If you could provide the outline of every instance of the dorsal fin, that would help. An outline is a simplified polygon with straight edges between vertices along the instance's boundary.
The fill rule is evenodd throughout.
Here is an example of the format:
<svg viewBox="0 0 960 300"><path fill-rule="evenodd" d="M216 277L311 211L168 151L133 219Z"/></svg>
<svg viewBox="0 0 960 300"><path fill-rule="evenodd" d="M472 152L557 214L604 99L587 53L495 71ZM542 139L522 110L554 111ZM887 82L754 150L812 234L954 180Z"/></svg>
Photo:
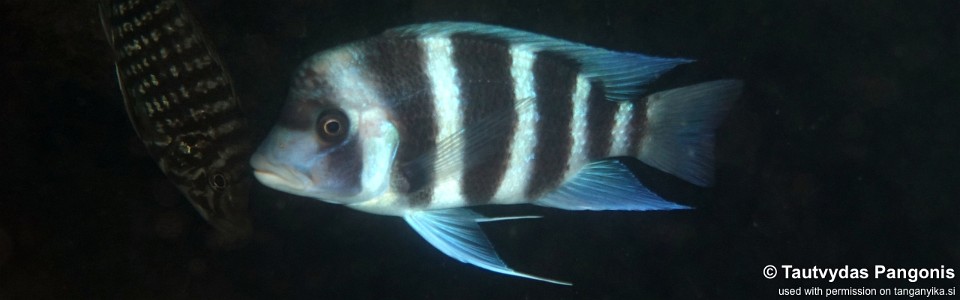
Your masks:
<svg viewBox="0 0 960 300"><path fill-rule="evenodd" d="M388 36L415 36L419 37L440 36L447 36L458 33L466 33L490 36L506 40L512 45L528 47L531 52L549 51L561 54L579 63L583 74L591 80L598 80L604 83L607 99L615 101L632 100L643 91L642 86L667 71L680 64L692 62L693 60L678 58L662 58L632 53L611 51L528 32L492 25L464 22L437 22L404 26L388 30L384 34Z"/></svg>

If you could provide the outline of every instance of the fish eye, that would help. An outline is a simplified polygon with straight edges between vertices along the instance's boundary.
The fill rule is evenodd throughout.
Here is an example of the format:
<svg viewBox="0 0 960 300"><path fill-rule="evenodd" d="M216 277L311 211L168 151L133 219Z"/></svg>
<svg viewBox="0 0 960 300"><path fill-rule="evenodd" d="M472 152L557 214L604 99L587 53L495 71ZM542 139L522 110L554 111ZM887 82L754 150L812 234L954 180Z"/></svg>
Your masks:
<svg viewBox="0 0 960 300"><path fill-rule="evenodd" d="M227 181L224 175L219 173L217 173L212 176L211 176L209 180L210 186L216 190L221 190L225 188L227 184Z"/></svg>
<svg viewBox="0 0 960 300"><path fill-rule="evenodd" d="M317 131L319 136L322 141L328 144L335 144L343 141L349 128L349 121L344 113L338 110L331 110L322 113L317 121Z"/></svg>

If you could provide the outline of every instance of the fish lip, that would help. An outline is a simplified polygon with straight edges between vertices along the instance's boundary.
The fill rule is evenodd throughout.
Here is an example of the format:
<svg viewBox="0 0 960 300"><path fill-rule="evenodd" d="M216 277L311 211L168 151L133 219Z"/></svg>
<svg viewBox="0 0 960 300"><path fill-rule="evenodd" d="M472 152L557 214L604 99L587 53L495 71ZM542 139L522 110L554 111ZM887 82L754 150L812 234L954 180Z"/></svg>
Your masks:
<svg viewBox="0 0 960 300"><path fill-rule="evenodd" d="M259 181L265 185L282 190L303 191L305 188L303 184L297 184L294 182L285 178L284 177L272 172L263 170L254 170L254 175L257 179Z"/></svg>
<svg viewBox="0 0 960 300"><path fill-rule="evenodd" d="M263 184L269 187L286 192L297 194L304 194L310 185L308 179L292 170L288 168L276 165L270 162L262 155L256 154L251 159L251 164L255 178Z"/></svg>

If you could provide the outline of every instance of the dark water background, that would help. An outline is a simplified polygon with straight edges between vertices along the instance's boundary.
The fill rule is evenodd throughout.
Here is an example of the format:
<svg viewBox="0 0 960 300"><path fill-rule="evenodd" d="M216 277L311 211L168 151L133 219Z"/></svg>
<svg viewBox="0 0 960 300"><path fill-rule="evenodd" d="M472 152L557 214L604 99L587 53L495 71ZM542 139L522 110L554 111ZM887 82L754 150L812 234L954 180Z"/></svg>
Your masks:
<svg viewBox="0 0 960 300"><path fill-rule="evenodd" d="M782 265L869 268L877 264L903 268L954 268L960 277L960 175L960 134L955 120L960 112L960 2L954 1L342 1L214 1L190 4L232 73L244 103L255 111L265 131L284 95L291 68L314 51L376 34L392 26L438 20L466 20L505 25L611 49L699 59L699 64L682 67L656 84L666 87L716 78L741 78L747 83L745 92L718 133L716 188L700 189L650 169L639 168L640 176L668 199L697 206L697 210L676 212L571 212L529 207L494 208L484 212L499 214L543 214L545 219L484 225L504 260L517 270L575 282L569 288L495 274L454 261L432 248L397 218L377 216L258 188L251 202L255 231L252 242L230 250L208 243L212 230L155 167L127 121L94 1L7 1L0 2L0 103L0 299L73 298L247 298L503 299L773 298L779 288L806 286L837 287L960 287L960 278L947 280L805 280L763 279L764 265Z"/></svg>

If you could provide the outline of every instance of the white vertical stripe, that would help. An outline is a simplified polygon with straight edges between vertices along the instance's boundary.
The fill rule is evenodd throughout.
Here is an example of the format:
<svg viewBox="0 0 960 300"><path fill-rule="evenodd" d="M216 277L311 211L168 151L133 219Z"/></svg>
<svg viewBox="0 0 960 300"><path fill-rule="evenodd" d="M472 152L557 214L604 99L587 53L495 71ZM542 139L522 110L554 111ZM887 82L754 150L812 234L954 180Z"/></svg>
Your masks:
<svg viewBox="0 0 960 300"><path fill-rule="evenodd" d="M361 69L353 67L353 65L361 54L351 51L337 51L329 54L316 63L313 67L318 74L325 74L324 78L330 80L330 85L336 98L340 105L346 105L361 99L374 104L383 103L377 87L370 80ZM349 116L354 118L357 116Z"/></svg>
<svg viewBox="0 0 960 300"><path fill-rule="evenodd" d="M457 71L452 60L453 48L450 37L426 37L422 42L426 53L426 71L432 85L434 98L435 118L437 122L438 132L437 142L450 146L443 149L444 153L439 155L445 156L449 154L451 159L442 162L447 165L435 167L437 181L429 207L454 207L464 205L465 201L461 195L462 161L463 152L462 141L450 140L463 138L458 132L462 127L462 114L460 92L458 82ZM460 173L450 175L451 171Z"/></svg>
<svg viewBox="0 0 960 300"><path fill-rule="evenodd" d="M534 75L532 69L535 58L534 51L526 46L522 45L511 46L510 53L512 58L511 75L514 81L515 107L518 117L517 127L512 138L508 168L497 192L494 196L493 203L520 203L525 201L524 192L527 186L532 169L535 147L537 142L536 123L539 118L535 104L536 98Z"/></svg>
<svg viewBox="0 0 960 300"><path fill-rule="evenodd" d="M631 101L623 101L619 103L615 123L612 134L613 142L608 156L622 156L626 155L629 147L629 140L631 131L629 127L633 113L634 105Z"/></svg>
<svg viewBox="0 0 960 300"><path fill-rule="evenodd" d="M586 162L588 150L587 147L587 141L589 133L587 126L588 103L588 99L591 86L589 80L583 76L578 74L575 89L572 96L573 108L573 115L571 121L571 136L573 140L572 147L567 163L567 169L563 176L564 181L571 178Z"/></svg>

